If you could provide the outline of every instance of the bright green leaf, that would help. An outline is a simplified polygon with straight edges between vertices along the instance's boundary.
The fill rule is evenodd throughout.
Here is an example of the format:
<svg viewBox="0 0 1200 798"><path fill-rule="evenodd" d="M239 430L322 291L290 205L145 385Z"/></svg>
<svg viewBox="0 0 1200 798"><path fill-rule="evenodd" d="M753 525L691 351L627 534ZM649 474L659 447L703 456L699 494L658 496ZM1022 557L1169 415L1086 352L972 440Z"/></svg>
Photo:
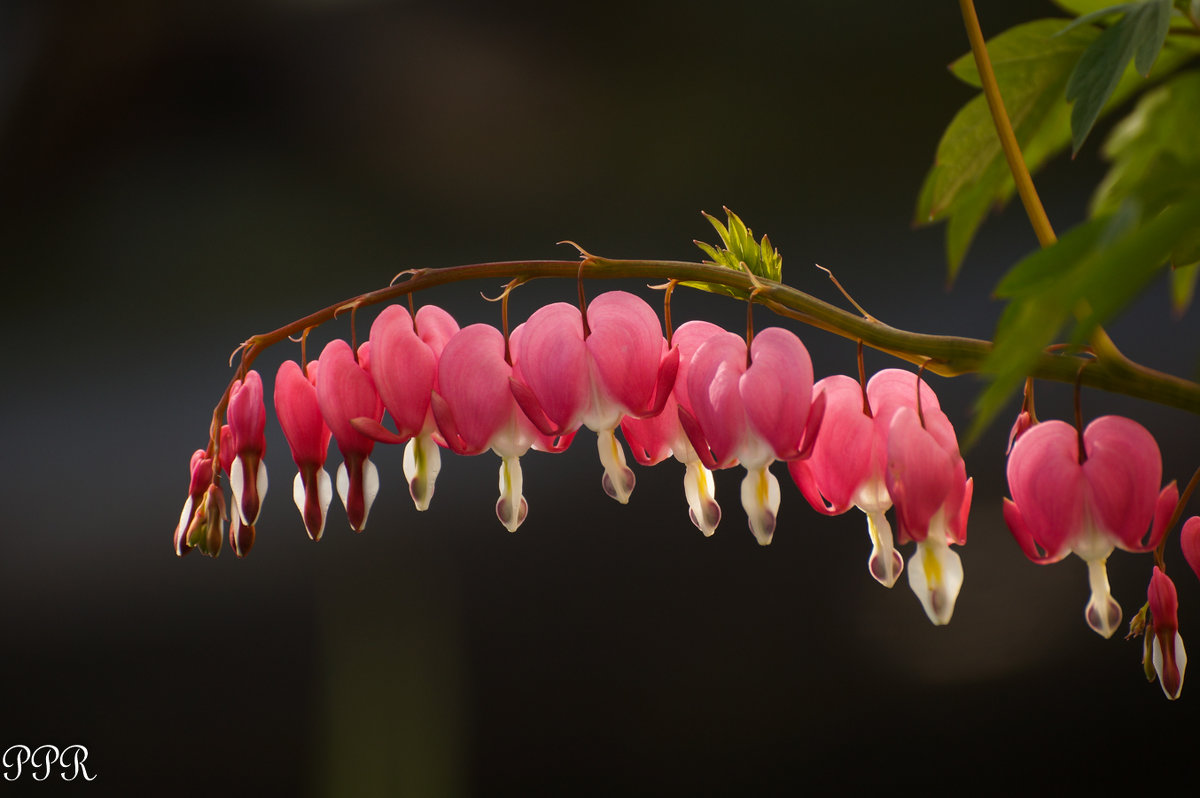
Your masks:
<svg viewBox="0 0 1200 798"><path fill-rule="evenodd" d="M755 242L752 232L734 212L726 208L727 224L722 224L718 219L706 213L702 213L716 231L721 240L721 247L715 247L700 241L693 242L709 257L711 263L740 271L745 269L755 276L777 281L781 281L782 258L777 249L772 248L769 238L765 234L759 243ZM741 290L715 284L686 282L688 286L711 292L743 298L747 295Z"/></svg>

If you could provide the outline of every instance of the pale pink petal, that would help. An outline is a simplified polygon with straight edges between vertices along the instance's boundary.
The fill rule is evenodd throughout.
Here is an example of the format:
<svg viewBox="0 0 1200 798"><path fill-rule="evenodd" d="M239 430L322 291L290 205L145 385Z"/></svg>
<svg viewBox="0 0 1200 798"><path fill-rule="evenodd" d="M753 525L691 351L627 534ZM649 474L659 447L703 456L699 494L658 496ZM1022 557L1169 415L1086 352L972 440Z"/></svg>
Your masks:
<svg viewBox="0 0 1200 798"><path fill-rule="evenodd" d="M1084 431L1084 443L1088 458L1082 467L1091 489L1091 499L1098 514L1098 520L1123 548L1136 546L1152 522L1162 474L1161 455L1153 436L1141 425L1131 419L1118 416L1104 416L1093 421Z"/></svg>
<svg viewBox="0 0 1200 798"><path fill-rule="evenodd" d="M446 311L438 306L430 305L424 305L417 310L415 321L415 329L422 341L429 347L436 357L440 355L449 339L459 331L460 327L454 318Z"/></svg>
<svg viewBox="0 0 1200 798"><path fill-rule="evenodd" d="M758 437L767 442L778 459L791 459L797 456L804 435L813 386L812 366L807 350L797 336L781 328L767 328L756 334L751 345L751 364L740 378L739 386L749 426Z"/></svg>
<svg viewBox="0 0 1200 798"><path fill-rule="evenodd" d="M720 333L711 337L694 354L688 372L688 392L694 416L715 460L722 467L728 467L737 461L748 433L745 409L739 388L741 376L746 372L746 345L743 339L731 333Z"/></svg>
<svg viewBox="0 0 1200 798"><path fill-rule="evenodd" d="M623 291L612 291L601 294L591 301L587 310L590 333L585 344L595 366L595 377L604 393L627 412L637 415L646 413L650 409L655 396L662 357L662 329L655 311L641 298Z"/></svg>
<svg viewBox="0 0 1200 798"><path fill-rule="evenodd" d="M1086 485L1078 460L1077 436L1074 428L1062 421L1052 420L1034 426L1016 441L1007 464L1007 480L1013 501L1019 507L1029 533L1041 548L1052 558L1070 546L1072 537L1081 529Z"/></svg>
<svg viewBox="0 0 1200 798"><path fill-rule="evenodd" d="M511 337L515 377L530 388L538 403L557 429L566 431L577 428L590 403L590 377L586 347L583 340L582 321L578 308L564 303L555 303L538 309Z"/></svg>
<svg viewBox="0 0 1200 798"><path fill-rule="evenodd" d="M691 413L692 409L688 393L688 372L694 354L707 340L715 335L724 334L724 330L716 325L702 320L694 320L685 323L673 332L671 346L679 352L679 364L676 375L674 390L674 396L679 406Z"/></svg>
<svg viewBox="0 0 1200 798"><path fill-rule="evenodd" d="M477 453L490 448L492 439L503 426L509 423L516 408L510 388L512 369L504 359L504 341L501 332L486 324L475 324L464 328L447 342L438 364L439 392L452 415L455 431L468 450ZM448 439L452 433L442 426L442 432Z"/></svg>
<svg viewBox="0 0 1200 798"><path fill-rule="evenodd" d="M794 480L814 509L827 514L839 514L851 508L856 490L872 476L873 452L875 447L874 420L864 414L861 387L857 381L844 375L836 375L820 380L812 389L813 395L823 392L825 396L825 411L810 457L806 460L795 460L787 464Z"/></svg>
<svg viewBox="0 0 1200 798"><path fill-rule="evenodd" d="M897 512L899 542L924 540L928 533L930 521L943 506L955 487L956 470L954 460L921 425L915 410L906 407L898 410L893 417L888 439L888 469L886 477L887 488Z"/></svg>

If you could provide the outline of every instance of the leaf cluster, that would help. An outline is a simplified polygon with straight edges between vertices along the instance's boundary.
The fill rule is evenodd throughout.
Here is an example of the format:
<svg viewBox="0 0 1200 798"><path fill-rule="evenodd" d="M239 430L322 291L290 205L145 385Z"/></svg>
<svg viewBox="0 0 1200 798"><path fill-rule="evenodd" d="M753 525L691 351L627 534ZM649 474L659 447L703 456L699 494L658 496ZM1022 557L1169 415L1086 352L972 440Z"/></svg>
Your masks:
<svg viewBox="0 0 1200 798"><path fill-rule="evenodd" d="M706 212L701 212L714 228L721 240L720 246L713 246L701 241L694 242L708 257L707 263L741 271L749 271L752 275L777 282L781 281L782 257L777 249L772 246L768 236L764 235L760 241L755 241L753 234L736 213L724 207L727 218L727 225ZM687 283L687 285L711 292L722 293L744 299L744 293L726 286L706 283Z"/></svg>
<svg viewBox="0 0 1200 798"><path fill-rule="evenodd" d="M1044 351L1067 331L1070 345L1086 345L1165 265L1171 264L1175 309L1181 312L1193 294L1200 246L1200 71L1183 69L1200 51L1200 4L1194 0L1141 0L1114 5L1093 0L1055 0L1077 19L1043 19L1019 25L994 37L987 45L999 88L1027 165L1032 173L1069 146L1077 154L1099 118L1118 109L1135 94L1145 93L1129 114L1116 125L1101 151L1112 167L1091 200L1088 220L1052 245L1023 259L1001 280L995 295L1008 301L995 335L995 346L984 367L993 380L978 401L975 434L993 418ZM990 209L1010 200L1015 188L984 96L980 93L958 112L943 135L917 201L916 223L947 222L946 247L950 279L958 274L969 245ZM973 56L969 53L951 64L952 74L972 86L982 85ZM1153 72L1157 86L1144 78Z"/></svg>

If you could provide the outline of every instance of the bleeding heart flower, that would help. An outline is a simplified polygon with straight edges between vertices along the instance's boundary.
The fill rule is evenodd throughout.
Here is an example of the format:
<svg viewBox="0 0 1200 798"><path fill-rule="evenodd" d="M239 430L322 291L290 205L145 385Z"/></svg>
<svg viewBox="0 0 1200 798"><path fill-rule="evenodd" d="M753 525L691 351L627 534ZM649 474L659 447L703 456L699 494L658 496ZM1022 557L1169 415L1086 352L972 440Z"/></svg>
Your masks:
<svg viewBox="0 0 1200 798"><path fill-rule="evenodd" d="M916 551L908 563L909 583L933 624L944 625L950 621L963 580L961 560L948 544L965 544L973 483L966 475L953 427L943 412L935 407L925 408L922 398L922 413L905 405L894 412L888 434L886 487L896 509L898 543L902 545L911 540L917 543Z"/></svg>
<svg viewBox="0 0 1200 798"><path fill-rule="evenodd" d="M440 438L430 405L431 395L437 387L437 362L444 345L459 329L456 321L445 311L433 305L423 306L417 313L415 326L407 309L398 304L385 309L374 322L370 336L370 373L380 397L397 427L397 433L390 432L376 420L361 416L352 421L356 429L374 440L387 443L406 443L403 465L411 496L417 509L423 511L429 507L441 461L437 438Z"/></svg>
<svg viewBox="0 0 1200 798"><path fill-rule="evenodd" d="M266 415L261 377L257 371L251 369L243 379L235 382L231 390L226 416L230 432L232 461L227 469L236 512L242 526L253 527L257 520L268 487L266 466L263 457L265 453L265 431ZM226 444L222 440L221 451L223 463L226 455Z"/></svg>
<svg viewBox="0 0 1200 798"><path fill-rule="evenodd" d="M609 496L626 504L636 480L613 433L624 415L643 417L659 415L675 381L679 355L677 350L664 351L661 325L652 307L628 292L616 291L598 295L587 307L587 330L578 307L560 302L540 308L511 337L515 376L510 388L525 414L545 436L572 434L582 425L597 433L599 455L605 470L602 485Z"/></svg>
<svg viewBox="0 0 1200 798"><path fill-rule="evenodd" d="M462 329L445 344L438 365L438 390L432 394L432 409L441 433L449 448L459 454L474 455L490 449L502 458L499 478L500 496L496 506L496 513L501 522L510 532L515 531L526 518L528 506L523 496L523 477L519 458L533 446L549 451L561 451L569 445L572 435L564 435L557 439L541 436L518 406L511 389L513 367L505 360L505 341L499 330L484 324L475 324Z"/></svg>
<svg viewBox="0 0 1200 798"><path fill-rule="evenodd" d="M174 544L177 556L185 556L197 543L192 541L189 533L196 518L204 515L206 509L205 500L213 479L213 465L211 456L203 449L197 449L190 458L189 471L190 476L188 496L183 507L174 535ZM205 535L201 535L197 542L207 539Z"/></svg>
<svg viewBox="0 0 1200 798"><path fill-rule="evenodd" d="M277 417L299 471L293 482L293 499L303 518L307 532L312 540L320 540L325 525L328 507L332 498L332 484L328 472L324 469L331 433L321 414L316 386L320 365L319 360L307 363L307 377L297 362L288 360L282 363L275 380L274 401Z"/></svg>
<svg viewBox="0 0 1200 798"><path fill-rule="evenodd" d="M714 495L715 484L710 470L704 466L680 423L679 407L692 414L691 403L687 393L688 368L695 352L710 336L725 332L720 327L705 321L695 320L683 324L672 335L672 345L678 352L678 366L673 389L660 413L644 419L626 415L621 423L621 429L637 461L643 465L654 465L671 455L685 465L684 488L691 520L705 536L711 536L720 522L721 512Z"/></svg>
<svg viewBox="0 0 1200 798"><path fill-rule="evenodd" d="M886 587L892 587L903 570L903 560L894 547L893 532L885 514L893 504L886 485L888 435L895 412L902 407L916 407L918 377L914 373L898 369L887 369L874 375L867 385L865 405L861 385L855 380L842 374L824 378L813 387L813 395L825 393L825 411L811 457L789 462L789 471L795 483L814 509L826 515L838 515L855 506L866 514L872 549L867 566L873 577ZM922 407L939 410L938 399L922 379L920 385Z"/></svg>
<svg viewBox="0 0 1200 798"><path fill-rule="evenodd" d="M686 388L692 411L679 407L680 421L700 459L710 469L731 467L739 462L748 470L740 492L750 527L761 546L771 543L780 499L778 482L768 467L777 459L788 460L806 456L816 438L823 410L823 398L812 401L813 376L810 358L802 342L792 333L777 327L759 331L748 350L743 338L724 331L710 336L696 351L689 366Z"/></svg>
<svg viewBox="0 0 1200 798"><path fill-rule="evenodd" d="M344 460L337 470L337 489L354 532L361 532L367 523L367 516L379 490L379 473L370 459L375 446L375 441L358 431L351 422L358 418L368 418L378 422L383 416L383 404L375 390L375 384L366 365L370 363L370 342L359 347L357 361L348 343L339 339L329 342L321 353L321 367L317 374L317 403Z"/></svg>
<svg viewBox="0 0 1200 798"><path fill-rule="evenodd" d="M1138 553L1153 550L1161 538L1179 497L1174 481L1159 493L1162 468L1160 452L1152 435L1136 421L1118 416L1105 416L1092 421L1082 434L1083 453L1076 429L1062 421L1047 421L1033 426L1016 441L1008 461L1007 476L1012 500L1004 500L1004 516L1013 535L1028 558L1039 564L1053 563L1073 552L1087 563L1092 595L1084 611L1090 628L1107 638L1117 629L1122 617L1121 607L1112 597L1105 563L1115 547ZM1149 539L1142 544L1148 526L1151 530Z"/></svg>

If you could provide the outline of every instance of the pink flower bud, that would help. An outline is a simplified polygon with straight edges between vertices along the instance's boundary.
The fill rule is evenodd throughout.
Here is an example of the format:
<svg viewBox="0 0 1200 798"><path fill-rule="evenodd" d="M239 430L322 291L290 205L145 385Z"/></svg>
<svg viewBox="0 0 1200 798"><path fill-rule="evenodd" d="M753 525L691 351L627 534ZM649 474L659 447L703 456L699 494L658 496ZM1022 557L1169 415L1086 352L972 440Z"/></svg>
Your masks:
<svg viewBox="0 0 1200 798"><path fill-rule="evenodd" d="M1181 638L1178 633L1178 599L1176 589L1171 579L1155 565L1148 590L1148 599L1152 616L1153 641L1152 658L1154 669L1165 695L1172 700L1178 698L1182 687L1187 658Z"/></svg>

